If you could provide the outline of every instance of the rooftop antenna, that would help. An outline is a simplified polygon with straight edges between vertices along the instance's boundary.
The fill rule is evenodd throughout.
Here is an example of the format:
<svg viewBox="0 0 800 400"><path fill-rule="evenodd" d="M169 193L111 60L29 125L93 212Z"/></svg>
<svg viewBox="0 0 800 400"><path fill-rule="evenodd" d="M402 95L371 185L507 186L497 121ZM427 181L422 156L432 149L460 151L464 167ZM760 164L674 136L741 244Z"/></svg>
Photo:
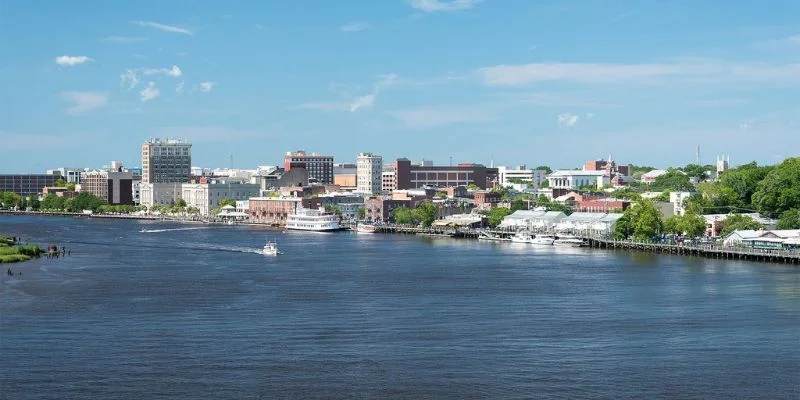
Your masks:
<svg viewBox="0 0 800 400"><path fill-rule="evenodd" d="M494 168L493 153L491 153L490 168Z"/></svg>

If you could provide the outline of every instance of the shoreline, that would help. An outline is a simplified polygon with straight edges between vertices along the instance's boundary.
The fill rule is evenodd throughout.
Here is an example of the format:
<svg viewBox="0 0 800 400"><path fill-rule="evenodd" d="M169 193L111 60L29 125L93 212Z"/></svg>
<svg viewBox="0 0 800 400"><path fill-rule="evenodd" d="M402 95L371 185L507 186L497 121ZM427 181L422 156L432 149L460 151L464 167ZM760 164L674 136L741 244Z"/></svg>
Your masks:
<svg viewBox="0 0 800 400"><path fill-rule="evenodd" d="M784 264L800 264L800 251L782 250L763 250L713 246L700 246L634 242L587 236L582 238L587 242L587 248L615 251L639 252L698 257ZM15 211L1 210L0 215L33 215L61 217L75 217L105 219L127 219L170 222L184 224L203 224L219 226L230 225L222 222L210 222L201 220L164 218L159 216L136 215L132 216L128 215L91 214L60 212L49 212ZM392 225L385 225L377 233L400 234L410 234L429 237L447 237L455 239L468 239L484 241L506 241L499 238L491 238L483 237L475 230L464 230L421 228L415 228ZM249 222L237 222L233 225L269 227L283 228L279 225ZM339 231L353 231L348 228L344 228Z"/></svg>

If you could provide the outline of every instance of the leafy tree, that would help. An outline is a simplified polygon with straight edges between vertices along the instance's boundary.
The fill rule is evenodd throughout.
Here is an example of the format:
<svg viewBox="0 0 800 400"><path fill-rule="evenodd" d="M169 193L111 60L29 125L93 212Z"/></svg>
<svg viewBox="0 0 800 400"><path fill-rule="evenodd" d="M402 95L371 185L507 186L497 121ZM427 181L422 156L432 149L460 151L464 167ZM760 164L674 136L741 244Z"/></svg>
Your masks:
<svg viewBox="0 0 800 400"><path fill-rule="evenodd" d="M782 213L779 218L776 225L776 229L800 229L800 208L793 208Z"/></svg>
<svg viewBox="0 0 800 400"><path fill-rule="evenodd" d="M28 197L27 204L32 210L38 210L40 207L40 202L38 198L38 196L32 194Z"/></svg>
<svg viewBox="0 0 800 400"><path fill-rule="evenodd" d="M66 199L64 197L60 197L56 195L51 193L44 197L40 204L40 209L47 210L63 210L65 206Z"/></svg>
<svg viewBox="0 0 800 400"><path fill-rule="evenodd" d="M63 178L58 178L54 183L54 187L66 187L67 183Z"/></svg>
<svg viewBox="0 0 800 400"><path fill-rule="evenodd" d="M642 240L651 240L660 234L663 229L662 215L652 201L643 199L633 204L626 210L624 214L628 215L630 223L629 229L635 239Z"/></svg>
<svg viewBox="0 0 800 400"><path fill-rule="evenodd" d="M703 166L696 164L689 164L680 169L688 176L701 179L705 179L709 170L708 167L710 166Z"/></svg>
<svg viewBox="0 0 800 400"><path fill-rule="evenodd" d="M80 192L78 195L66 202L65 209L71 212L79 212L85 210L90 210L94 212L99 211L100 207L106 203L106 201L87 192Z"/></svg>
<svg viewBox="0 0 800 400"><path fill-rule="evenodd" d="M438 212L438 207L430 201L425 201L418 206L416 210L417 215L420 219L423 226L427 227L431 226L436 219Z"/></svg>
<svg viewBox="0 0 800 400"><path fill-rule="evenodd" d="M624 188L616 190L612 193L613 198L622 199L634 201L637 201L642 198L640 192L634 190L629 188Z"/></svg>
<svg viewBox="0 0 800 400"><path fill-rule="evenodd" d="M690 237L698 237L703 236L706 230L706 223L705 219L701 216L697 214L691 213L687 213L681 216L680 223L680 228L683 233Z"/></svg>
<svg viewBox="0 0 800 400"><path fill-rule="evenodd" d="M420 223L421 219L415 209L409 209L408 207L402 206L392 210L391 215L394 222L400 224L410 224L415 225Z"/></svg>
<svg viewBox="0 0 800 400"><path fill-rule="evenodd" d="M690 177L678 170L674 169L669 169L666 173L655 178L654 182L650 186L651 190L662 191L667 190L679 192L682 191L691 191L695 188L690 181Z"/></svg>
<svg viewBox="0 0 800 400"><path fill-rule="evenodd" d="M655 168L650 166L642 166L630 165L629 173L632 178L636 179L640 179L642 175L653 170L655 170Z"/></svg>
<svg viewBox="0 0 800 400"><path fill-rule="evenodd" d="M752 197L753 205L760 211L764 213L782 213L791 209L800 207L800 157L786 158L782 163L772 168L758 184L757 189Z"/></svg>
<svg viewBox="0 0 800 400"><path fill-rule="evenodd" d="M488 214L488 223L490 227L497 227L502 221L506 216L512 214L512 212L509 208L498 207L490 210Z"/></svg>
<svg viewBox="0 0 800 400"><path fill-rule="evenodd" d="M228 198L223 198L219 203L219 207L223 207L227 205L234 206L236 206L236 201L232 199Z"/></svg>
<svg viewBox="0 0 800 400"><path fill-rule="evenodd" d="M553 173L553 171L550 167L545 165L543 165L536 167L535 170L541 170L545 171L545 175L549 175Z"/></svg>
<svg viewBox="0 0 800 400"><path fill-rule="evenodd" d="M175 201L175 206L183 208L187 206L187 204L185 200L181 199L177 199L177 201ZM235 201L233 205L235 206Z"/></svg>
<svg viewBox="0 0 800 400"><path fill-rule="evenodd" d="M765 178L772 168L768 166L764 167L758 166L756 162L752 162L724 172L720 175L719 180L720 185L730 188L736 194L738 199L742 205L747 206L753 204L752 197L759 187L759 183Z"/></svg>
<svg viewBox="0 0 800 400"><path fill-rule="evenodd" d="M622 217L618 219L614 226L613 235L616 239L620 240L624 240L629 238L633 233L631 218L631 215L628 213L623 213Z"/></svg>
<svg viewBox="0 0 800 400"><path fill-rule="evenodd" d="M672 215L664 220L664 232L668 233L677 234L683 234L681 216L677 215Z"/></svg>
<svg viewBox="0 0 800 400"><path fill-rule="evenodd" d="M361 220L365 219L366 215L366 208L362 207L359 207L357 213L358 219Z"/></svg>
<svg viewBox="0 0 800 400"><path fill-rule="evenodd" d="M527 210L528 208L528 202L522 199L518 198L516 199L511 201L510 206L511 211L523 210Z"/></svg>
<svg viewBox="0 0 800 400"><path fill-rule="evenodd" d="M4 207L10 208L20 205L22 201L22 197L14 192L2 192L0 195L0 201Z"/></svg>
<svg viewBox="0 0 800 400"><path fill-rule="evenodd" d="M68 182L64 187L69 191L75 191L76 185L74 182Z"/></svg>
<svg viewBox="0 0 800 400"><path fill-rule="evenodd" d="M726 236L737 230L756 230L763 229L763 225L748 215L738 214L729 215L724 221L721 235Z"/></svg>
<svg viewBox="0 0 800 400"><path fill-rule="evenodd" d="M706 200L708 208L713 208L715 212L722 213L727 213L735 208L744 206L740 197L733 189L720 183L706 182L701 182L697 187L703 199Z"/></svg>
<svg viewBox="0 0 800 400"><path fill-rule="evenodd" d="M468 184L466 188L471 191L475 191L480 190L480 187L473 183L469 184Z"/></svg>
<svg viewBox="0 0 800 400"><path fill-rule="evenodd" d="M340 218L342 215L342 210L340 206L336 204L330 204L324 206L325 211L329 213L332 213L339 216Z"/></svg>
<svg viewBox="0 0 800 400"><path fill-rule="evenodd" d="M191 206L188 206L185 211L186 211L187 214L195 214L199 213L199 209L195 207Z"/></svg>
<svg viewBox="0 0 800 400"><path fill-rule="evenodd" d="M542 180L540 184L540 188L544 189L549 187L549 181L545 179L546 180Z"/></svg>

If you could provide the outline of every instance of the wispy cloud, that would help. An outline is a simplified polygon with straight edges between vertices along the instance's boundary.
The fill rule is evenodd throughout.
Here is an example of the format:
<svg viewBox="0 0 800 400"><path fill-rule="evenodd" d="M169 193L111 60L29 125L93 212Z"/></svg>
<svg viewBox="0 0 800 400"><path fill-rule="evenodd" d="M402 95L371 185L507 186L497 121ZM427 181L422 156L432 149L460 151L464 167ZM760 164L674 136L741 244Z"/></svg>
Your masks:
<svg viewBox="0 0 800 400"><path fill-rule="evenodd" d="M406 127L413 128L426 128L463 123L487 123L492 122L495 118L485 109L477 107L443 106L445 107L430 107L407 110L394 111L389 114L395 118L403 122Z"/></svg>
<svg viewBox="0 0 800 400"><path fill-rule="evenodd" d="M208 81L204 81L206 82L201 82L199 85L199 90L206 93L211 91L216 85L214 82Z"/></svg>
<svg viewBox="0 0 800 400"><path fill-rule="evenodd" d="M75 104L71 107L67 108L66 112L71 115L81 115L93 110L106 106L108 103L108 97L105 93L99 92L66 91L59 94L60 97Z"/></svg>
<svg viewBox="0 0 800 400"><path fill-rule="evenodd" d="M590 113L586 113L586 119L589 120L593 118L594 117L594 113L588 112Z"/></svg>
<svg viewBox="0 0 800 400"><path fill-rule="evenodd" d="M483 0L410 0L409 3L413 8L427 13L434 12L445 11L443 12L466 10L472 8Z"/></svg>
<svg viewBox="0 0 800 400"><path fill-rule="evenodd" d="M120 76L120 84L124 90L129 91L135 88L140 82L140 76L147 76L162 75L177 78L183 75L182 71L178 66L174 65L170 68L164 68L148 69L144 68L126 69Z"/></svg>
<svg viewBox="0 0 800 400"><path fill-rule="evenodd" d="M150 81L152 82L148 82L148 86L141 90L139 94L140 94L140 99L142 102L146 102L156 98L160 95L159 90L156 86L154 82Z"/></svg>
<svg viewBox="0 0 800 400"><path fill-rule="evenodd" d="M739 123L739 129L745 131L749 130L752 128L755 121L752 119L748 119L750 120L741 121L743 122Z"/></svg>
<svg viewBox="0 0 800 400"><path fill-rule="evenodd" d="M152 75L157 75L162 74L166 76L174 77L178 77L182 76L182 71L178 66L174 65L170 68L148 69L143 70L142 73L149 76Z"/></svg>
<svg viewBox="0 0 800 400"><path fill-rule="evenodd" d="M609 21L609 23L614 23L632 16L636 13L632 12L626 12L628 13L623 13L616 16Z"/></svg>
<svg viewBox="0 0 800 400"><path fill-rule="evenodd" d="M348 111L352 113L362 110L367 110L373 108L380 92L384 89L391 86L399 84L402 80L398 75L391 73L377 76L371 92L366 94L356 95L352 95L354 88L350 85L332 84L330 90L337 92L344 97L349 97L345 100L329 102L311 102L302 104L294 108L330 111Z"/></svg>
<svg viewBox="0 0 800 400"><path fill-rule="evenodd" d="M110 36L102 39L102 41L110 43L117 43L122 44L131 43L135 43L147 41L149 39L146 37L141 37L119 36Z"/></svg>
<svg viewBox="0 0 800 400"><path fill-rule="evenodd" d="M350 24L342 25L340 28L341 31L348 32L356 32L361 31L365 29L369 26L367 23L361 22L355 22Z"/></svg>
<svg viewBox="0 0 800 400"><path fill-rule="evenodd" d="M746 99L736 98L724 98L720 99L715 99L701 100L690 103L692 105L700 107L722 107L739 105L748 104L750 101Z"/></svg>
<svg viewBox="0 0 800 400"><path fill-rule="evenodd" d="M516 65L503 65L481 68L475 71L486 85L524 85L550 81L564 81L595 84L610 83L634 85L649 84L661 84L681 81L690 83L709 82L740 82L763 83L800 83L800 64L735 63L712 59L685 59L670 63L616 64L590 63L536 63Z"/></svg>
<svg viewBox="0 0 800 400"><path fill-rule="evenodd" d="M150 21L132 21L133 24L143 27L151 28L171 33L176 33L188 35L193 35L193 32L187 29L178 27L176 26L168 25Z"/></svg>
<svg viewBox="0 0 800 400"><path fill-rule="evenodd" d="M568 113L564 113L557 116L557 121L559 126L563 128L568 128L572 127L577 124L579 118L577 115L573 115Z"/></svg>
<svg viewBox="0 0 800 400"><path fill-rule="evenodd" d="M64 56L59 56L55 58L55 63L62 66L73 66L83 64L87 62L94 61L92 58L85 56L76 56L62 55Z"/></svg>
<svg viewBox="0 0 800 400"><path fill-rule="evenodd" d="M183 81L177 85L175 90L177 94L182 94L184 90L185 82Z"/></svg>

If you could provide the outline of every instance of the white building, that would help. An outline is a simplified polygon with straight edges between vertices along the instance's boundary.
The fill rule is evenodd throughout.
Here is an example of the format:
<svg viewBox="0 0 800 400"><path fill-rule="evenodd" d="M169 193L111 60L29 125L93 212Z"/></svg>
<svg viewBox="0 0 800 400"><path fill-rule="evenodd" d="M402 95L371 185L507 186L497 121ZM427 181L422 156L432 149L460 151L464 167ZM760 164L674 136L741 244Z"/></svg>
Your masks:
<svg viewBox="0 0 800 400"><path fill-rule="evenodd" d="M383 177L382 157L371 153L360 153L357 158L357 168L356 175L357 185L356 192L372 195L381 194L383 189L382 185Z"/></svg>
<svg viewBox="0 0 800 400"><path fill-rule="evenodd" d="M645 173L641 176L641 182L644 183L650 184L654 183L656 178L663 175L667 173L668 171L661 169L656 169Z"/></svg>
<svg viewBox="0 0 800 400"><path fill-rule="evenodd" d="M589 186L601 189L606 185L610 184L611 182L605 171L567 170L558 170L547 176L549 187L555 191L560 190L576 190L582 187Z"/></svg>
<svg viewBox="0 0 800 400"><path fill-rule="evenodd" d="M63 167L61 168L45 170L47 175L57 175L62 177L66 183L71 183L80 184L81 174L87 170L79 168L65 168Z"/></svg>
<svg viewBox="0 0 800 400"><path fill-rule="evenodd" d="M205 216L210 214L211 210L219 206L220 201L227 198L235 201L248 199L259 195L260 186L255 184L232 182L221 180L213 180L209 183L185 183L181 185L182 199L186 202L187 206L195 207L199 210L199 214Z"/></svg>
<svg viewBox="0 0 800 400"><path fill-rule="evenodd" d="M139 186L140 190L140 204L147 207L149 209L156 205L168 205L172 204L181 198L181 183L147 183L141 182Z"/></svg>
<svg viewBox="0 0 800 400"><path fill-rule="evenodd" d="M560 232L567 232L576 234L607 235L612 233L616 223L623 215L622 213L603 213L581 212L576 212L559 221L554 230Z"/></svg>
<svg viewBox="0 0 800 400"><path fill-rule="evenodd" d="M503 219L498 227L502 229L521 229L548 230L552 230L560 220L566 217L565 213L558 211L528 210L517 210Z"/></svg>
<svg viewBox="0 0 800 400"><path fill-rule="evenodd" d="M498 180L501 185L505 187L513 186L516 183L522 183L533 188L537 188L541 187L541 183L545 180L546 171L540 170L526 169L525 164L514 168L508 168L504 166L498 166Z"/></svg>
<svg viewBox="0 0 800 400"><path fill-rule="evenodd" d="M381 174L382 185L382 194L387 194L392 192L396 185L395 172L391 170L387 171L383 171Z"/></svg>
<svg viewBox="0 0 800 400"><path fill-rule="evenodd" d="M669 198L669 202L673 204L674 210L674 214L681 216L686 213L685 204L686 200L694 194L690 192L670 192Z"/></svg>

